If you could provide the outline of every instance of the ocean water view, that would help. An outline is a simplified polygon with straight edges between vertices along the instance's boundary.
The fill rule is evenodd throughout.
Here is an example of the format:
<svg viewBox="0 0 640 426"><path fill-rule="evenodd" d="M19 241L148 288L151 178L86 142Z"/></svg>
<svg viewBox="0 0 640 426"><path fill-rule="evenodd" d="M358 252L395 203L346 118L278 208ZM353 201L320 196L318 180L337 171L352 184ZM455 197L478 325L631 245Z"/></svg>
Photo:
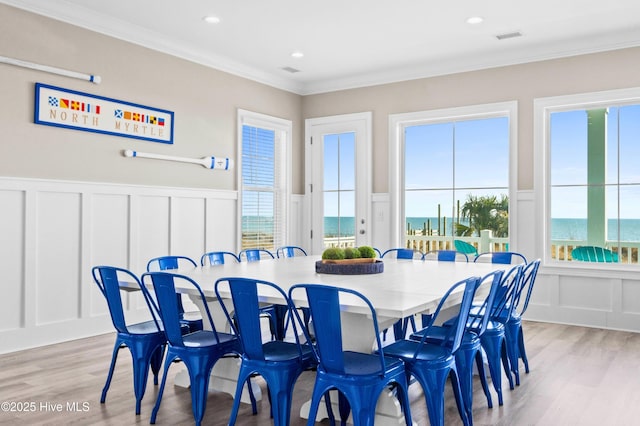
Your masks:
<svg viewBox="0 0 640 426"><path fill-rule="evenodd" d="M587 239L587 219L561 218L556 218L551 220L551 236L552 240L570 240L583 241ZM324 217L324 229L326 237L349 236L355 235L355 217ZM621 219L619 225L620 236L622 241L640 241L640 219ZM431 229L437 231L438 229L438 218L434 217L408 217L406 229L410 226L411 230L422 230L430 224ZM618 220L611 218L608 222L608 240L614 240L618 239ZM441 226L441 233L444 235L452 235L452 218L446 218L446 227ZM464 224L468 224L468 221L460 221Z"/></svg>

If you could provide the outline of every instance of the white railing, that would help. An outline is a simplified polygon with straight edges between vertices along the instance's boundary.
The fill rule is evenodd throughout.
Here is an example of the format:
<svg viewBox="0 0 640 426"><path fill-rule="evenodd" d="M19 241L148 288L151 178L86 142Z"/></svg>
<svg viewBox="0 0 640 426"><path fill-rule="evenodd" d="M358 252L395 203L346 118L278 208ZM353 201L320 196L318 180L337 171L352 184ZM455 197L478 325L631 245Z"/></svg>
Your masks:
<svg viewBox="0 0 640 426"><path fill-rule="evenodd" d="M424 253L434 250L455 250L453 240L461 240L472 245L477 249L478 253L508 251L509 247L509 238L494 238L491 230L484 230L479 237L460 237L425 235L405 235L404 247L419 250ZM620 247L615 246L619 242L606 242L605 247L619 254L619 263L639 265L640 242L620 242ZM565 262L571 261L571 251L578 246L590 245L586 241L570 240L553 240L551 248L551 258L558 261ZM353 237L336 237L324 239L324 248L337 247L345 248L350 247L355 247L355 236Z"/></svg>

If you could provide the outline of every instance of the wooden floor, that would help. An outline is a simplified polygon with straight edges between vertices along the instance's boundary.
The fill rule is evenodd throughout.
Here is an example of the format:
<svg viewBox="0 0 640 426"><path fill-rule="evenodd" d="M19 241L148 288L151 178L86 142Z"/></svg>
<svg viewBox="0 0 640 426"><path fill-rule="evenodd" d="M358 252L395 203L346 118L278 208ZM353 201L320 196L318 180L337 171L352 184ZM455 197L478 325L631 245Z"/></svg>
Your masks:
<svg viewBox="0 0 640 426"><path fill-rule="evenodd" d="M499 407L494 393L494 409L488 409L476 376L473 416L475 425L631 425L640 423L640 334L533 322L525 322L524 327L531 372L528 376L521 372L521 385L511 392L504 383L504 405ZM100 405L99 398L105 380L113 342L113 335L103 335L86 339L0 356L0 400L3 404L0 414L0 424L15 425L121 425L148 424L157 391L150 380L143 403L141 415L135 416L131 374L131 357L122 350L106 403ZM172 386L171 380L165 392L158 418L157 425L193 424L189 390ZM232 399L227 394L210 394L203 425L227 425ZM301 404L309 398L313 384L313 373L304 373L296 383L291 425L307 424L298 415ZM237 425L270 425L268 400L264 398L259 404L259 415L252 416L248 405L242 405ZM423 394L418 383L411 386L411 408L415 424L428 425ZM445 416L447 425L461 424L449 389ZM174 374L183 367L176 363L169 372ZM6 412L7 404L24 412Z"/></svg>

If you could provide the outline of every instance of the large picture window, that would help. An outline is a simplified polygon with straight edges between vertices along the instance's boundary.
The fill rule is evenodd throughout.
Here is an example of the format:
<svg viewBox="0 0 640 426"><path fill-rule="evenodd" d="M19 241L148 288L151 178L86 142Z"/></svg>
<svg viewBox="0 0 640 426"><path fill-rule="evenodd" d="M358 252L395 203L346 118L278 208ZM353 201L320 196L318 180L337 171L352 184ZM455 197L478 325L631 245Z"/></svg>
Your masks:
<svg viewBox="0 0 640 426"><path fill-rule="evenodd" d="M546 180L540 183L546 203L545 239L546 257L550 263L585 266L594 265L612 267L631 264L638 265L638 249L640 245L640 109L640 92L631 90L539 100L537 104L538 124L542 135L547 135L543 145L546 150L543 154Z"/></svg>
<svg viewBox="0 0 640 426"><path fill-rule="evenodd" d="M516 103L506 103L393 116L392 123L396 130L398 163L399 191L401 199L397 200L400 221L403 228L400 232L400 245L424 251L451 249L473 254L489 251L504 251L509 249L509 210L512 142L514 131L511 120Z"/></svg>
<svg viewBox="0 0 640 426"><path fill-rule="evenodd" d="M288 165L286 154L291 135L291 122L263 115L240 110L239 119L240 185L240 207L241 249L258 248L273 250L284 244L287 239L287 220L288 176L287 169Z"/></svg>

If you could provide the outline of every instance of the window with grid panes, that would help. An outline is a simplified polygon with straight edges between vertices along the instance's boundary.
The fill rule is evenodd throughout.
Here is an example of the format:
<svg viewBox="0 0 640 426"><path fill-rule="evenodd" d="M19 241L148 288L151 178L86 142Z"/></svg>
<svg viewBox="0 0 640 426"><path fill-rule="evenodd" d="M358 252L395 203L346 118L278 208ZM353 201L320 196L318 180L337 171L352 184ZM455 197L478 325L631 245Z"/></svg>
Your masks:
<svg viewBox="0 0 640 426"><path fill-rule="evenodd" d="M258 114L240 111L241 127L241 139L240 143L241 159L241 195L241 249L258 248L272 250L284 244L286 237L286 171L284 161L288 128L286 121Z"/></svg>

